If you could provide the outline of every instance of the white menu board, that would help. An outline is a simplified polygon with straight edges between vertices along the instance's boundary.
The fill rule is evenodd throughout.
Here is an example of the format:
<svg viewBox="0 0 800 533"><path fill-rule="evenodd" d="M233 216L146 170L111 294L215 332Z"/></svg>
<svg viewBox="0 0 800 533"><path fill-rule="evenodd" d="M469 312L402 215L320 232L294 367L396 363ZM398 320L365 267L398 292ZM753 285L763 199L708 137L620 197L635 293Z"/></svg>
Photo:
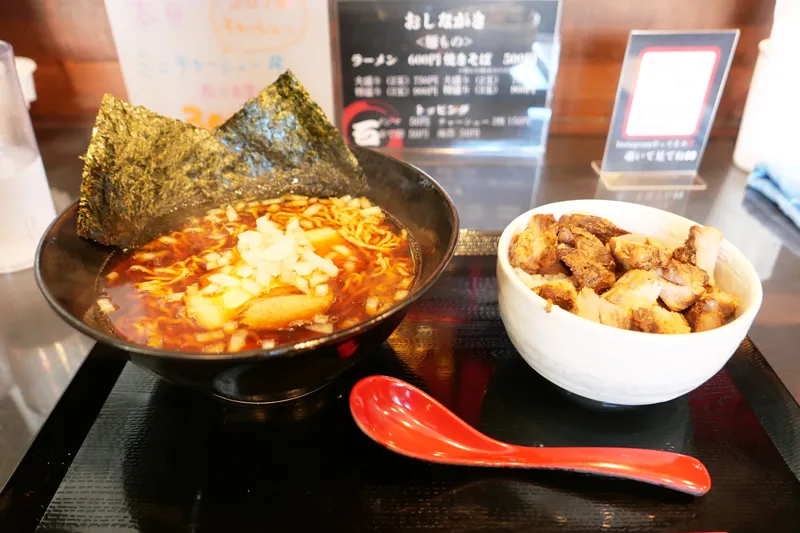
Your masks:
<svg viewBox="0 0 800 533"><path fill-rule="evenodd" d="M215 128L241 107L243 103L273 81L286 69L292 70L329 117L333 117L330 38L327 1L319 0L104 0L130 102L201 127Z"/></svg>
<svg viewBox="0 0 800 533"><path fill-rule="evenodd" d="M623 182L619 175L627 174L631 186L638 182L637 175L650 174L646 187L656 187L653 174L660 174L666 178L658 187L706 186L693 178L697 174L738 41L739 30L691 31L635 31L631 32L626 51L604 156L600 172L613 181L614 188ZM676 184L674 176L688 176L683 185Z"/></svg>

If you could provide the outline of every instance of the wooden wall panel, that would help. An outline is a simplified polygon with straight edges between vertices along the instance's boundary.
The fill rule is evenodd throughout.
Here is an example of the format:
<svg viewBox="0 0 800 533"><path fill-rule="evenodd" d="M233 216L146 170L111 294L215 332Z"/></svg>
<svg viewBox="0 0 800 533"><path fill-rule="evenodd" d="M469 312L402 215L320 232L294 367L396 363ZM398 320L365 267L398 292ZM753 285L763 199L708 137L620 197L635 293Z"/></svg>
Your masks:
<svg viewBox="0 0 800 533"><path fill-rule="evenodd" d="M629 31L633 29L682 29L695 30L740 28L742 32L734 62L717 116L715 133L733 133L737 130L757 54L758 42L769 35L775 0L565 0L562 21L562 56L553 103L553 131L568 133L605 133L610 119L620 70ZM36 79L39 98L32 108L33 119L39 123L91 124L103 94L109 92L122 99L126 96L103 0L0 0L0 39L11 42L19 55L31 57L39 63Z"/></svg>
<svg viewBox="0 0 800 533"><path fill-rule="evenodd" d="M562 22L562 57L553 103L554 131L600 133L607 131L629 31L633 29L669 30L674 29L701 30L741 28L741 36L717 116L715 131L723 133L734 133L738 127L757 55L758 42L767 37L771 26L774 1L748 0L565 0Z"/></svg>

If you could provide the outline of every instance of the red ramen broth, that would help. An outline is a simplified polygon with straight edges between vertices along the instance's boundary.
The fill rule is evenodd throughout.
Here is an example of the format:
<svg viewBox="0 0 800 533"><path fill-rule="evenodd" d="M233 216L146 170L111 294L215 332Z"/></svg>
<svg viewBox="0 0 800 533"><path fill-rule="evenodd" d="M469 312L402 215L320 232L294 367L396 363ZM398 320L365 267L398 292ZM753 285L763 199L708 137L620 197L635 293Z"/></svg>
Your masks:
<svg viewBox="0 0 800 533"><path fill-rule="evenodd" d="M408 232L365 198L313 198L290 196L278 199L243 202L208 211L205 216L192 218L180 230L163 235L117 261L104 278L98 308L106 314L118 335L136 343L169 350L215 353L270 348L284 344L299 342L351 327L388 308L407 297L416 276L413 249Z"/></svg>

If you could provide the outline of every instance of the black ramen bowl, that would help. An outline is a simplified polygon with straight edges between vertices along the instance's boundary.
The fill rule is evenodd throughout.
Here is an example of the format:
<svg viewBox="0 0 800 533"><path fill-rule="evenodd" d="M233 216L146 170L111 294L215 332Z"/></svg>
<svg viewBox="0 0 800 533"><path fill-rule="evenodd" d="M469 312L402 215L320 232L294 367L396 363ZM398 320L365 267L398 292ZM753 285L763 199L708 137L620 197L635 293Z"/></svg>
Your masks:
<svg viewBox="0 0 800 533"><path fill-rule="evenodd" d="M247 403L272 403L299 397L321 388L383 343L403 319L409 306L438 279L453 255L458 235L458 218L454 205L443 189L430 177L415 167L372 151L354 148L354 152L366 175L370 190L366 197L390 213L410 232L418 248L417 279L407 298L385 311L353 327L322 337L269 350L256 350L219 354L190 353L164 350L133 343L119 337L95 319L97 298L96 283L106 261L114 250L77 236L77 202L71 206L55 220L45 233L39 246L35 267L37 283L48 302L66 322L97 341L117 347L132 362L175 384L190 387L231 401Z"/></svg>

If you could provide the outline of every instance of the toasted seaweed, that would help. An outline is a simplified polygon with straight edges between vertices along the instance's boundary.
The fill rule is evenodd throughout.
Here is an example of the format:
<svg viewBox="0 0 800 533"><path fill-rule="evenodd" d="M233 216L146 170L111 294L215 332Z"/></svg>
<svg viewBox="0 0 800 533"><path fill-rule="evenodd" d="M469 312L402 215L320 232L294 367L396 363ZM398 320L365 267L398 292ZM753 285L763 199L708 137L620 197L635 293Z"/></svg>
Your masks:
<svg viewBox="0 0 800 533"><path fill-rule="evenodd" d="M241 198L269 198L291 193L324 196L365 193L367 186L363 173L339 133L292 73L287 70L215 131L198 128L118 100L108 94L104 97L84 161L78 217L78 235L101 243L128 249L142 245L184 218L184 214L203 206L216 206Z"/></svg>

